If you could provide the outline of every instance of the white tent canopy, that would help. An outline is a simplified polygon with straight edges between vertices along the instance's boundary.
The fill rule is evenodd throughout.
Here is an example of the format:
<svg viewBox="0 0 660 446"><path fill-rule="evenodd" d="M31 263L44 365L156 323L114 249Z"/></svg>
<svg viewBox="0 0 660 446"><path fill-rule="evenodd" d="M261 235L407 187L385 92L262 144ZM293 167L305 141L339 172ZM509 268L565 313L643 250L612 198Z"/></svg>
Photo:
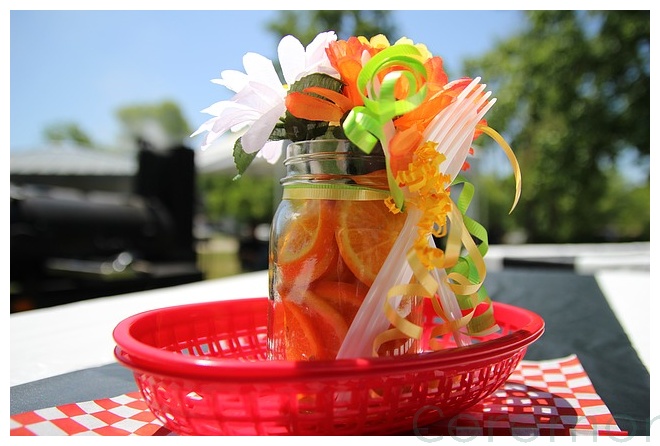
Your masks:
<svg viewBox="0 0 660 446"><path fill-rule="evenodd" d="M12 175L96 175L100 176L114 175L133 176L137 171L137 159L135 150L114 151L110 150L97 150L67 145L49 145L41 148L12 151L10 158L10 170ZM195 154L195 163L198 173L236 174L237 170L233 158L233 140L229 138L222 138L210 147L204 150L197 147L193 147ZM246 172L246 176L280 175L282 171L282 158L274 165L269 164L264 158L256 157Z"/></svg>
<svg viewBox="0 0 660 446"><path fill-rule="evenodd" d="M234 163L233 154L234 139L227 137L221 137L212 145L204 150L197 148L195 152L196 165L199 173L221 173L230 174L237 173L237 169ZM272 175L281 170L282 158L273 166L263 158L257 156L247 170L245 175Z"/></svg>

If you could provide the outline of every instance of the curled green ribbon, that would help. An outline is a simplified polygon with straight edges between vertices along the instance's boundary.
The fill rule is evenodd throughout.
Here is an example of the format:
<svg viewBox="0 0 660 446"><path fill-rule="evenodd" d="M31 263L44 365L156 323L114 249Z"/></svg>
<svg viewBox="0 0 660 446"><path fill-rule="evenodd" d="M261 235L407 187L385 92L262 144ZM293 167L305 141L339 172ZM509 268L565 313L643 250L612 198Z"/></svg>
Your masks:
<svg viewBox="0 0 660 446"><path fill-rule="evenodd" d="M472 251L459 258L455 265L447 269L449 276L465 278L467 283L476 283L480 284L477 290L470 290L472 293L456 293L456 297L461 309L470 311L470 317L466 325L467 333L473 336L478 336L490 333L493 330L498 328L494 317L492 303L483 284L485 271L483 264L483 258L487 253L489 247L487 230L479 223L467 216L468 208L474 195L475 186L460 175L453 181L452 186L462 184L463 188L456 203L456 207L460 214L463 226L467 231L471 238L480 242ZM474 315L477 306L482 303L487 303L487 309L477 316Z"/></svg>
<svg viewBox="0 0 660 446"><path fill-rule="evenodd" d="M392 120L413 110L423 103L427 93L426 78L427 74L420 51L413 45L400 44L388 47L375 55L363 67L356 82L365 106L358 106L352 109L343 124L344 133L356 146L366 153L370 153L380 140L385 154L389 188L395 203L400 210L403 206L404 198L402 191L394 179L389 163L389 141L392 136L388 130L393 127ZM408 93L407 97L396 99L396 85L402 78L408 82Z"/></svg>

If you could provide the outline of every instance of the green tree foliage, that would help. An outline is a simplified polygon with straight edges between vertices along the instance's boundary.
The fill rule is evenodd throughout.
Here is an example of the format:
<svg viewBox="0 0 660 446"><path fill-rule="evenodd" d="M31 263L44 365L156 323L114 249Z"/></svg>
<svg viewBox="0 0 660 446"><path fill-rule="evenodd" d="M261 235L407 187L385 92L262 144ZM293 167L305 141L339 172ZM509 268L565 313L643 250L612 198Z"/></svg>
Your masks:
<svg viewBox="0 0 660 446"><path fill-rule="evenodd" d="M519 206L509 218L525 229L531 242L586 242L617 239L643 239L649 235L649 184L639 186L624 182L614 167L623 154L634 152L641 166L648 166L650 141L650 11L528 11L527 26L519 34L502 42L486 55L466 62L464 71L472 77L480 75L499 100L489 115L489 124L504 134L518 156L523 174L523 194Z"/></svg>
<svg viewBox="0 0 660 446"><path fill-rule="evenodd" d="M274 192L274 179L269 176L260 177L256 176L245 176L238 180L234 180L234 175L223 175L211 173L200 175L198 180L199 190L204 202L205 213L208 219L213 222L218 222L224 219L229 218L239 223L252 223L256 222L269 223L274 212L273 196Z"/></svg>
<svg viewBox="0 0 660 446"><path fill-rule="evenodd" d="M172 101L166 100L159 103L131 105L120 108L115 114L122 124L127 136L135 140L139 138L144 139L156 145L171 145L180 144L187 141L192 131L187 121L184 117L178 104Z"/></svg>
<svg viewBox="0 0 660 446"><path fill-rule="evenodd" d="M346 39L351 36L358 35L369 37L379 34L394 35L396 28L391 17L391 11L351 10L324 10L298 11L286 10L280 12L277 18L268 24L268 29L280 38L285 35L291 34L295 36L305 45L311 42L316 35L320 32L331 30L335 31L340 39Z"/></svg>
<svg viewBox="0 0 660 446"><path fill-rule="evenodd" d="M91 148L95 145L89 135L80 128L78 124L72 123L59 123L50 125L44 129L43 134L46 141L57 144L68 142L72 143L80 147Z"/></svg>

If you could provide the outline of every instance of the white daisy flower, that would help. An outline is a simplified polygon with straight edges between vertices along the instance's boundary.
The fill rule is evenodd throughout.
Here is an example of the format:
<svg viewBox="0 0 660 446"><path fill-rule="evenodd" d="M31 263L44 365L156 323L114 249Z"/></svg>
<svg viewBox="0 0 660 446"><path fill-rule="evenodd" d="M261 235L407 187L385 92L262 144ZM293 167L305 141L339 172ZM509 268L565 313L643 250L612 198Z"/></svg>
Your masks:
<svg viewBox="0 0 660 446"><path fill-rule="evenodd" d="M268 141L275 127L286 111L285 102L288 87L282 83L270 59L255 53L247 53L243 59L245 73L234 70L222 71L220 79L211 80L237 93L229 100L217 102L202 111L214 116L202 124L191 136L207 132L201 147L206 149L221 136L230 131L240 139L245 153L257 153L273 164L279 159L281 152L281 141ZM338 73L332 68L325 52L330 42L338 39L333 31L319 34L306 48L294 36L284 36L278 47L278 56L286 83L291 84L308 74L319 72L339 77Z"/></svg>

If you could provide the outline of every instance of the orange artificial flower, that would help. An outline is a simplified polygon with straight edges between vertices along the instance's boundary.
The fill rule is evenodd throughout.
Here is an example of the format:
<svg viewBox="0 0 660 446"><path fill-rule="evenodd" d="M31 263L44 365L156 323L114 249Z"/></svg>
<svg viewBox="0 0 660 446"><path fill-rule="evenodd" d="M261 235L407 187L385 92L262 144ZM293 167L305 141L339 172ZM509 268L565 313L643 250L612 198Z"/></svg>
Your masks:
<svg viewBox="0 0 660 446"><path fill-rule="evenodd" d="M449 80L443 66L443 62L442 57L436 56L428 59L424 64L427 71L427 84L431 96L442 90L447 84Z"/></svg>
<svg viewBox="0 0 660 446"><path fill-rule="evenodd" d="M351 37L347 40L341 40L334 42L330 42L326 52L331 64L339 73L345 85L343 93L352 103L355 106L363 105L363 101L357 86L357 79L362 68L363 53L366 51L372 56L381 50L372 47L367 43L362 41L356 37Z"/></svg>
<svg viewBox="0 0 660 446"><path fill-rule="evenodd" d="M409 166L413 161L414 154L418 147L422 145L423 141L423 136L418 130L413 127L402 131L398 131L391 140L389 146L389 163L391 171L394 177L401 171L407 171Z"/></svg>
<svg viewBox="0 0 660 446"><path fill-rule="evenodd" d="M344 115L353 108L353 104L349 98L333 90L320 87L308 87L302 92L292 92L287 95L285 99L285 104L288 111L293 115L299 118L315 121L340 122Z"/></svg>

